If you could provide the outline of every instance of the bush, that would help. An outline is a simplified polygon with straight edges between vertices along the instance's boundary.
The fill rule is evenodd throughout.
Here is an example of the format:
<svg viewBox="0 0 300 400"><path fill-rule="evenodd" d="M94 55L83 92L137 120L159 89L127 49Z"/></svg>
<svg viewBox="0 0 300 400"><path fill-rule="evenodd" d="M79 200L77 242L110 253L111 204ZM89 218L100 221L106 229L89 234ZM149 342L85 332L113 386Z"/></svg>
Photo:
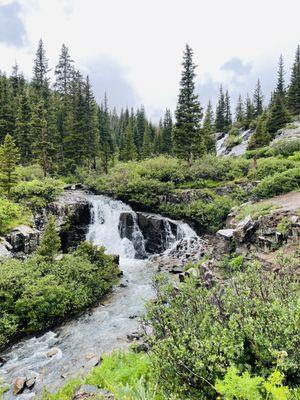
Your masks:
<svg viewBox="0 0 300 400"><path fill-rule="evenodd" d="M247 175L250 165L250 161L240 157L218 157L211 155L207 155L196 161L191 167L190 171L192 179L196 180L199 179L209 179L217 181L223 181L230 180L243 177Z"/></svg>
<svg viewBox="0 0 300 400"><path fill-rule="evenodd" d="M29 224L30 222L31 214L25 208L18 204L12 202L6 199L0 198L0 234L5 234L18 225L23 224Z"/></svg>
<svg viewBox="0 0 300 400"><path fill-rule="evenodd" d="M250 204L247 203L239 207L239 208L235 217L236 221L240 221L247 217L249 215L254 219L256 219L260 217L268 214L276 208L272 205L273 204L263 202L261 202Z"/></svg>
<svg viewBox="0 0 300 400"><path fill-rule="evenodd" d="M54 200L62 191L64 186L62 182L58 180L51 178L46 178L43 180L39 180L35 179L29 182L25 181L21 182L15 187L14 191L14 195L15 199L26 204L27 205L33 207L42 207L46 205L50 202Z"/></svg>
<svg viewBox="0 0 300 400"><path fill-rule="evenodd" d="M108 292L111 287L117 280L119 271L111 256L104 254L104 248L98 248L89 243L82 243L73 254L65 255L62 260L49 262L49 259L41 256L33 256L23 261L12 259L1 262L0 289L1 315L0 320L0 347L4 346L16 335L36 332L56 324L64 318L79 312L97 301Z"/></svg>
<svg viewBox="0 0 300 400"><path fill-rule="evenodd" d="M273 143L270 148L268 152L269 155L276 156L282 156L287 157L293 154L298 151L300 151L300 139L294 139L292 140L278 140Z"/></svg>
<svg viewBox="0 0 300 400"><path fill-rule="evenodd" d="M32 164L34 165L24 166L19 166L15 169L20 179L24 181L29 181L37 179L37 180L41 180L44 178L44 174L42 169L40 165L38 164Z"/></svg>
<svg viewBox="0 0 300 400"><path fill-rule="evenodd" d="M174 290L174 286L160 276L155 281L156 300L148 304L144 324L151 327L152 331L148 336L148 341L151 346L151 356L160 386L170 393L181 393L181 398L198 399L215 399L213 383L224 376L229 365L234 364L242 371L247 370L251 373L267 377L273 370L273 366L279 352L284 350L287 354L282 370L285 374L287 384L293 386L299 384L300 349L297 345L299 338L298 326L300 307L298 297L299 289L295 272L292 268L282 268L280 274L265 271L256 263L251 263L244 272L239 272L233 277L209 289L202 283L191 278L181 285L179 290Z"/></svg>
<svg viewBox="0 0 300 400"><path fill-rule="evenodd" d="M248 174L248 178L254 180L260 180L268 176L273 175L277 173L283 172L289 169L295 168L297 165L296 163L290 160L281 159L277 158L265 158L257 160L256 168L250 169Z"/></svg>
<svg viewBox="0 0 300 400"><path fill-rule="evenodd" d="M272 176L267 177L262 180L257 186L254 190L254 194L262 198L266 198L271 197L292 191L300 188L300 167L290 169L286 171L281 173L277 173Z"/></svg>

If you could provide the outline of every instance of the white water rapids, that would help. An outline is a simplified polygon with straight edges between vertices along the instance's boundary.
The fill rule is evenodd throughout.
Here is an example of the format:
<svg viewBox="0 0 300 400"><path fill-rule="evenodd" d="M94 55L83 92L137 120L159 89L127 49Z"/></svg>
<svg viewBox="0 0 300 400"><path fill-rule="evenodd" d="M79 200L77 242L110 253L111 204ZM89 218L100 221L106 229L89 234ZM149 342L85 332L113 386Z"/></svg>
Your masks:
<svg viewBox="0 0 300 400"><path fill-rule="evenodd" d="M139 326L138 318L144 310L144 303L153 296L151 281L157 269L147 260L139 260L135 259L137 244L141 250L145 249L144 237L135 221L134 227L133 242L126 238L121 239L119 231L119 220L122 212L131 212L136 222L136 215L128 205L104 196L91 196L90 201L92 205L92 221L87 234L87 239L97 245L105 245L107 253L120 255L120 267L124 274L120 283L103 302L91 310L53 330L42 335L20 341L1 355L7 361L0 369L0 375L6 383L10 384L18 377L26 376L30 371L37 373L38 378L32 392L26 392L16 397L9 392L5 394L4 399L28 399L33 397L33 393L40 393L44 385L49 390L54 391L64 383L66 379L79 375L84 375L91 367L91 361L94 355L100 356L103 352L109 352L117 348L124 348L128 346L127 335L138 330ZM179 222L175 222L178 226L178 233L176 238L169 229L168 242L169 249L176 245L176 241L185 237L196 236L195 232L186 224ZM48 358L47 353L54 347L58 349L54 356ZM166 224L171 220L166 219Z"/></svg>

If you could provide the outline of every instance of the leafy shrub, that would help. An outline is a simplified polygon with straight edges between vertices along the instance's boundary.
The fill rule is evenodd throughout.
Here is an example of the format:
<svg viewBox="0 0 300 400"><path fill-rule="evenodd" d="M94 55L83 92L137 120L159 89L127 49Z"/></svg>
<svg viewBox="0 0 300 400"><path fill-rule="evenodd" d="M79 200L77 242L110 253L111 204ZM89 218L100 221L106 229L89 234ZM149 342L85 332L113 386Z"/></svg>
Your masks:
<svg viewBox="0 0 300 400"><path fill-rule="evenodd" d="M294 139L292 140L278 140L272 144L268 152L268 154L274 156L278 156L280 155L286 157L291 155L298 151L300 151L300 139Z"/></svg>
<svg viewBox="0 0 300 400"><path fill-rule="evenodd" d="M231 366L222 380L216 380L215 388L224 400L260 400L264 399L275 400L287 400L291 399L291 393L288 387L283 385L284 376L280 371L276 370L270 374L268 378L264 378L259 376L251 376L248 371L245 372L240 375L236 367Z"/></svg>
<svg viewBox="0 0 300 400"><path fill-rule="evenodd" d="M235 217L236 221L240 221L247 217L249 215L254 219L256 219L261 216L263 216L269 214L272 210L276 209L275 208L272 204L263 202L260 202L251 204L247 203L240 206Z"/></svg>
<svg viewBox="0 0 300 400"><path fill-rule="evenodd" d="M277 173L283 172L296 166L296 163L290 160L275 158L263 158L257 160L256 168L250 169L248 175L249 179L260 180L268 176L273 175Z"/></svg>
<svg viewBox="0 0 300 400"><path fill-rule="evenodd" d="M35 180L35 179L42 180L44 176L43 171L40 165L38 164L32 164L34 165L22 166L18 166L16 170L17 173L20 179L24 181L28 181Z"/></svg>
<svg viewBox="0 0 300 400"><path fill-rule="evenodd" d="M232 179L244 177L248 172L250 165L250 161L240 157L218 157L211 155L206 155L200 159L195 161L190 170L191 176L194 180L201 179L209 179L217 181L232 180Z"/></svg>
<svg viewBox="0 0 300 400"><path fill-rule="evenodd" d="M254 190L254 194L262 198L266 198L275 196L280 194L289 192L300 188L300 167L290 169L284 172L273 174L275 175L264 178L257 186Z"/></svg>
<svg viewBox="0 0 300 400"><path fill-rule="evenodd" d="M245 154L245 156L247 159L256 158L260 158L267 157L267 154L266 154L269 149L269 147L262 147L257 149L251 150L247 150Z"/></svg>
<svg viewBox="0 0 300 400"><path fill-rule="evenodd" d="M234 364L242 371L246 369L251 373L263 376L269 375L273 369L273 363L280 351L284 350L288 354L281 369L285 374L287 384L293 386L299 384L300 349L297 345L299 338L298 328L300 305L298 299L299 289L294 270L282 268L280 274L264 271L258 263L251 263L244 272L239 272L232 278L209 289L204 284L191 278L181 285L179 290L175 290L172 284L160 277L155 281L156 301L148 304L144 324L152 327L152 332L148 335L153 361L159 384L170 393L180 393L182 398L197 399L208 399L215 398L213 383L224 376L229 365Z"/></svg>
<svg viewBox="0 0 300 400"><path fill-rule="evenodd" d="M0 289L1 315L0 320L0 347L6 345L12 337L18 334L35 332L51 326L64 318L76 313L93 304L109 291L112 285L116 282L119 271L111 256L104 254L104 249L96 247L88 243L82 243L73 254L65 255L62 260L50 262L47 258L40 256L33 256L23 261L12 259L1 262Z"/></svg>
<svg viewBox="0 0 300 400"><path fill-rule="evenodd" d="M16 226L22 224L30 224L30 212L20 205L12 202L6 199L0 198L0 234L4 234Z"/></svg>
<svg viewBox="0 0 300 400"><path fill-rule="evenodd" d="M63 184L61 181L51 178L46 178L43 180L39 180L35 179L28 182L24 181L19 183L14 190L14 196L18 201L23 202L28 205L32 207L39 207L44 206L55 199L63 190Z"/></svg>

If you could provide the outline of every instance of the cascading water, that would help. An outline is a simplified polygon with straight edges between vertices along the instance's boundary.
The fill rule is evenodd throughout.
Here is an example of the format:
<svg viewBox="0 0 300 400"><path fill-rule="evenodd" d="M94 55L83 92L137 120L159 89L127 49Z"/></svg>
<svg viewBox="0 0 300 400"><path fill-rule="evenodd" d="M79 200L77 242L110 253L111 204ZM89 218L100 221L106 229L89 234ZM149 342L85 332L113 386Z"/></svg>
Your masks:
<svg viewBox="0 0 300 400"><path fill-rule="evenodd" d="M123 272L121 285L114 289L113 294L92 310L54 330L46 333L39 337L22 340L1 355L7 362L0 368L0 372L5 382L11 384L18 376L26 376L28 372L33 371L39 376L32 392L40 393L44 385L51 391L57 389L67 379L87 372L91 367L91 360L95 355L99 356L104 352L109 352L116 348L124 348L128 346L127 335L139 329L139 323L137 317L143 312L145 301L153 296L151 282L156 270L148 260L141 260L133 258L138 254L145 254L145 241L137 223L137 216L129 206L123 203L104 196L90 196L92 211L92 221L87 234L87 239L97 245L105 245L107 253L120 255L120 266ZM176 237L172 232L170 224L171 220L165 219L166 236L167 246L174 247L181 238L197 235L188 225L173 221L178 226ZM119 230L120 214L128 211L132 215L133 225L132 240L121 238ZM31 399L32 393L24 392L18 399ZM11 391L4 395L4 399L13 399ZM49 350L56 348L55 354L49 358Z"/></svg>

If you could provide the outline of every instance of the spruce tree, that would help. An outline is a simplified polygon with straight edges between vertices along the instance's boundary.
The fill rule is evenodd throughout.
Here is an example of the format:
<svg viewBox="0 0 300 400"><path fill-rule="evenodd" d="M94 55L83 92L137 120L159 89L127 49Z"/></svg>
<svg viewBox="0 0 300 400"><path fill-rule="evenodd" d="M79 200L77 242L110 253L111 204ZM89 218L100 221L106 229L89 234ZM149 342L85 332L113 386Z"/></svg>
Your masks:
<svg viewBox="0 0 300 400"><path fill-rule="evenodd" d="M254 113L254 117L256 118L262 114L263 110L263 93L262 95L260 80L258 80L257 83L254 93L253 99Z"/></svg>
<svg viewBox="0 0 300 400"><path fill-rule="evenodd" d="M134 138L133 125L132 118L130 118L129 122L126 128L125 134L124 143L123 157L124 161L130 161L136 159L137 154L136 147L134 142Z"/></svg>
<svg viewBox="0 0 300 400"><path fill-rule="evenodd" d="M113 156L113 144L111 134L110 122L109 113L106 94L105 95L104 102L101 106L98 113L99 119L98 118L99 124L99 144L102 167L105 173L108 173L108 169L109 163Z"/></svg>
<svg viewBox="0 0 300 400"><path fill-rule="evenodd" d="M251 123L255 117L254 107L252 102L248 94L247 94L245 106L245 128L247 129L250 127Z"/></svg>
<svg viewBox="0 0 300 400"><path fill-rule="evenodd" d="M99 138L97 122L97 109L95 99L92 90L90 82L88 75L84 87L85 112L84 115L87 144L86 149L88 163L88 167L91 168L96 169L96 158L99 148ZM109 115L107 104L107 99L105 93L105 109L107 121L108 126L110 126Z"/></svg>
<svg viewBox="0 0 300 400"><path fill-rule="evenodd" d="M200 130L200 124L202 117L202 109L199 102L198 97L195 92L195 70L196 66L193 62L193 53L191 48L187 45L184 52L182 65L183 67L178 102L176 110L176 120L173 139L174 139L174 151L177 156L186 160L191 165L194 155L199 153L199 146L201 145Z"/></svg>
<svg viewBox="0 0 300 400"><path fill-rule="evenodd" d="M286 94L285 82L284 77L285 74L284 69L284 64L282 55L280 55L278 66L277 78L277 82L276 89L275 93L281 97L283 99L285 98Z"/></svg>
<svg viewBox="0 0 300 400"><path fill-rule="evenodd" d="M239 95L236 107L235 114L235 120L241 124L245 123L244 122L245 116L245 112L242 97L243 96Z"/></svg>
<svg viewBox="0 0 300 400"><path fill-rule="evenodd" d="M21 92L22 94L25 84L25 79L23 73L19 71L19 67L17 63L12 67L12 73L10 77L11 87L12 85L13 93L14 97L17 97Z"/></svg>
<svg viewBox="0 0 300 400"><path fill-rule="evenodd" d="M225 115L226 111L225 98L223 91L222 84L220 87L220 92L218 101L216 109L215 126L216 133L217 132L223 132L225 128Z"/></svg>
<svg viewBox="0 0 300 400"><path fill-rule="evenodd" d="M169 109L166 109L166 111L164 117L162 122L161 120L161 128L160 132L161 136L161 146L160 151L164 154L170 154L172 153L173 141L172 134L173 136L173 125L171 113Z"/></svg>
<svg viewBox="0 0 300 400"><path fill-rule="evenodd" d="M266 127L269 133L274 134L280 129L282 128L290 121L291 117L287 109L285 104L284 97L281 96L279 92L276 92L270 109L269 114L267 121Z"/></svg>
<svg viewBox="0 0 300 400"><path fill-rule="evenodd" d="M7 134L13 134L15 127L15 104L13 96L13 91L12 86L9 79L5 75L1 75L0 71L0 142L2 142Z"/></svg>
<svg viewBox="0 0 300 400"><path fill-rule="evenodd" d="M216 142L214 130L214 119L212 106L210 101L209 100L205 115L203 125L203 133L205 148L205 152L215 154L216 152Z"/></svg>
<svg viewBox="0 0 300 400"><path fill-rule="evenodd" d="M18 98L16 117L16 121L15 136L17 145L20 151L21 162L24 164L28 164L32 159L32 148L31 125L32 124L31 117L31 111L30 100L28 95L25 90Z"/></svg>
<svg viewBox="0 0 300 400"><path fill-rule="evenodd" d="M64 96L68 93L70 81L72 80L74 66L73 68L73 61L70 56L68 47L63 43L61 50L61 54L60 54L58 63L55 69L55 81L54 86L58 93Z"/></svg>
<svg viewBox="0 0 300 400"><path fill-rule="evenodd" d="M6 194L8 198L11 198L11 191L12 189L18 181L18 177L16 173L16 167L18 163L20 158L19 151L11 135L7 134L5 137L4 142L0 147L0 186L5 194Z"/></svg>
<svg viewBox="0 0 300 400"><path fill-rule="evenodd" d="M141 156L141 154L143 146L143 141L144 135L146 128L146 122L145 111L144 106L141 106L141 108L137 110L136 116L136 120L134 136L135 145L139 156Z"/></svg>
<svg viewBox="0 0 300 400"><path fill-rule="evenodd" d="M230 99L229 95L228 90L226 90L225 99L225 119L224 123L226 132L227 130L228 132L232 124L232 117L231 110Z"/></svg>
<svg viewBox="0 0 300 400"><path fill-rule="evenodd" d="M150 157L153 153L153 147L151 137L150 127L148 123L145 128L145 131L143 136L143 140L142 153L141 151L142 158L146 158Z"/></svg>
<svg viewBox="0 0 300 400"><path fill-rule="evenodd" d="M50 70L48 66L48 59L46 58L46 54L44 46L42 39L40 39L36 53L36 57L34 60L33 74L33 78L32 82L34 87L37 91L40 96L42 96L44 100L46 100L49 92L49 82L48 73Z"/></svg>
<svg viewBox="0 0 300 400"><path fill-rule="evenodd" d="M297 47L294 64L293 64L290 83L288 90L288 107L292 114L299 115L300 113L300 45L297 46Z"/></svg>
<svg viewBox="0 0 300 400"><path fill-rule="evenodd" d="M268 117L266 112L264 111L258 119L257 124L255 131L250 138L248 145L248 149L253 149L264 146L270 143L271 137L267 130L266 125L267 119Z"/></svg>
<svg viewBox="0 0 300 400"><path fill-rule="evenodd" d="M56 228L56 223L55 218L51 213L48 217L48 222L45 228L40 245L37 250L37 254L44 257L52 263L59 252L61 248L61 240Z"/></svg>

